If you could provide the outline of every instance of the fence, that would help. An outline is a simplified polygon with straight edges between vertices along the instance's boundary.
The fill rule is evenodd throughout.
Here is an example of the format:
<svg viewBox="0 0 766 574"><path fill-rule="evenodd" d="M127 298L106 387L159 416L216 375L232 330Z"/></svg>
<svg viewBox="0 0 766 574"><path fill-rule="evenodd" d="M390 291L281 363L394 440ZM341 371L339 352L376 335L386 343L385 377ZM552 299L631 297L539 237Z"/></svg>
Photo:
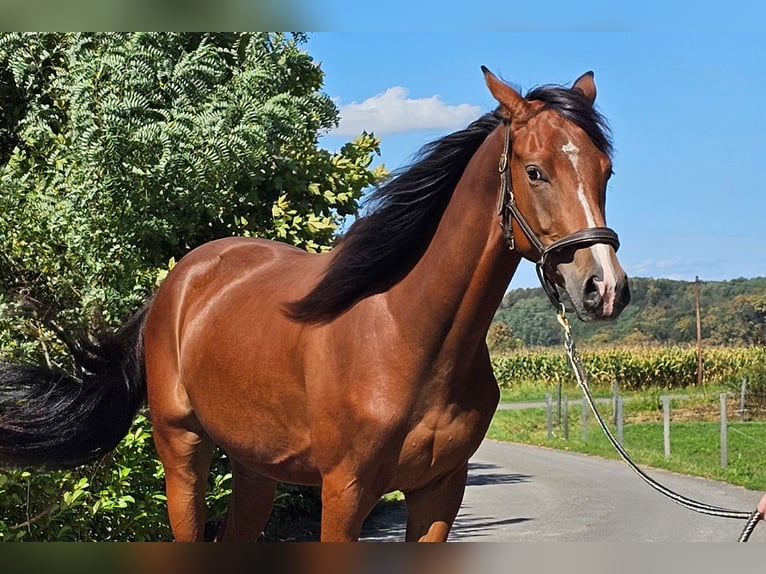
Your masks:
<svg viewBox="0 0 766 574"><path fill-rule="evenodd" d="M760 400L753 403L748 402L747 381L743 378L737 398L732 393L720 393L718 397L718 419L720 426L719 438L720 456L720 464L722 468L727 468L729 460L729 432L731 431L744 435L743 431L731 427L728 412L733 410L738 422L744 422L757 411L762 412L763 408L751 406L753 404L762 404ZM553 438L555 429L560 429L563 440L570 440L571 412L579 410L580 438L587 443L589 435L589 407L585 399L572 401L572 405L579 403L579 409L571 408L569 397L562 394L560 387L555 399L551 394L547 394L545 402L547 435L549 439ZM619 391L616 380L612 387L612 397L607 399L603 398L595 400L602 405L601 410L612 410L608 421L614 426L616 439L624 446L625 411L624 404L625 400ZM660 396L660 407L662 411L662 444L665 458L670 458L672 453L672 407L672 400L681 401L687 397L681 394ZM732 407L733 398L736 398L736 408Z"/></svg>

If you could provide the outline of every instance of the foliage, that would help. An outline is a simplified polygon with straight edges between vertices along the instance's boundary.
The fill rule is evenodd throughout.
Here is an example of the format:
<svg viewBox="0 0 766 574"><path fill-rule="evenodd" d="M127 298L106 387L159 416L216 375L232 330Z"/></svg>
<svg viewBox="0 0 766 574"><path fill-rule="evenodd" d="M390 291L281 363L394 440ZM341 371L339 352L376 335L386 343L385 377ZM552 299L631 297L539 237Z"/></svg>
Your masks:
<svg viewBox="0 0 766 574"><path fill-rule="evenodd" d="M742 369L738 377L730 379L727 384L730 393L735 396L743 398L745 412L742 414L748 418L755 416L763 417L766 412L766 361L761 360L752 362ZM744 397L742 397L743 381L744 383Z"/></svg>
<svg viewBox="0 0 766 574"><path fill-rule="evenodd" d="M763 445L766 438L766 422L737 422L736 412L737 400L730 400L728 407L728 467L720 468L720 392L724 388L716 386L714 391L708 388L687 389L685 393L671 401L671 458L665 458L664 449L662 413L656 389L637 391L624 397L624 420L623 445L635 462L686 474L716 479L758 490L766 488L766 468L763 464ZM563 438L563 428L554 424L549 438L545 408L532 408L516 410L498 410L487 433L490 438L591 454L608 458L618 458L618 454L605 437L594 417L589 411L587 438L582 437L581 401L571 400L581 393L576 389L569 386L569 439ZM608 421L612 420L613 413L610 404L599 405L600 414Z"/></svg>
<svg viewBox="0 0 766 574"><path fill-rule="evenodd" d="M72 471L34 472L15 470L0 474L0 500L2 504L0 523L0 540L65 541L112 540L153 540L170 538L165 508L161 465L156 461L146 419L143 415L138 417L132 430L116 451L98 463Z"/></svg>
<svg viewBox="0 0 766 574"><path fill-rule="evenodd" d="M0 541L170 541L172 537L168 523L164 489L164 472L155 452L149 423L144 413L136 418L130 432L115 451L97 463L69 471L34 471L22 470L0 471ZM224 519L232 482L225 456L217 456L210 474L206 499L207 519L212 537ZM297 516L318 513L318 496L310 490L288 485L280 485L275 501L271 525L287 522Z"/></svg>
<svg viewBox="0 0 766 574"><path fill-rule="evenodd" d="M252 33L1 33L0 42L0 359L69 367L56 333L119 324L147 298L173 263L194 247L216 238L237 235L276 239L313 251L327 250L344 218L357 212L362 191L384 176L384 168L369 169L380 142L365 132L333 154L316 146L320 134L337 124L337 107L322 90L323 71L301 47L308 40L304 34ZM98 463L68 472L0 472L0 540L169 540L161 470L152 447L147 420L140 416L118 450ZM212 523L221 521L231 481L224 456L218 456L211 473L208 506ZM297 511L318 511L315 490L280 486L274 513L276 520Z"/></svg>
<svg viewBox="0 0 766 574"><path fill-rule="evenodd" d="M663 422L631 422L625 421L623 445L637 464L667 469L676 472L723 481L757 490L766 489L766 471L762 462L764 441L766 437L766 422L730 423L728 441L729 463L725 469L720 466L720 422L671 422L672 457L666 460L663 449ZM551 439L547 437L545 409L518 411L498 411L488 431L488 438L523 443L617 459L617 453L590 416L587 439L583 441L580 429L579 408L570 406L570 439L565 441L559 428Z"/></svg>
<svg viewBox="0 0 766 574"><path fill-rule="evenodd" d="M571 320L574 335L578 341L594 344L633 344L658 343L674 345L690 344L696 341L696 319L693 283L666 279L630 278L631 302L616 321L601 323L587 323ZM766 330L766 278L705 282L701 284L701 314L702 334L705 345L750 345L764 343ZM506 323L514 334L529 346L546 346L559 345L562 340L562 331L556 320L555 314L541 288L531 289L513 289L508 292L494 319Z"/></svg>
<svg viewBox="0 0 766 574"><path fill-rule="evenodd" d="M494 354L508 352L523 346L521 339L514 337L513 333L506 323L498 321L491 324L487 335L487 345L490 352Z"/></svg>
<svg viewBox="0 0 766 574"><path fill-rule="evenodd" d="M231 34L153 33L109 34L0 34L0 181L0 339L5 354L49 361L55 340L46 325L53 320L66 328L87 327L96 311L108 325L120 323L149 295L169 263L203 242L229 235L252 235L285 241L313 251L327 249L344 217L357 211L362 189L374 183L383 172L368 169L379 142L367 133L334 154L317 147L318 134L337 124L337 108L321 89L323 72L301 47L306 36L265 33Z"/></svg>
<svg viewBox="0 0 766 574"><path fill-rule="evenodd" d="M697 384L697 361L696 348L687 346L655 347L636 346L632 347L612 347L604 349L579 349L583 366L593 386L609 387L616 379L621 389L634 390L650 388L661 389L674 389L691 387ZM493 368L501 387L524 381L557 384L572 380L573 376L563 350L545 349L521 349L512 353L497 355L492 358ZM762 367L766 362L766 347L742 347L738 348L709 348L703 350L703 364L704 382L714 384L724 384Z"/></svg>

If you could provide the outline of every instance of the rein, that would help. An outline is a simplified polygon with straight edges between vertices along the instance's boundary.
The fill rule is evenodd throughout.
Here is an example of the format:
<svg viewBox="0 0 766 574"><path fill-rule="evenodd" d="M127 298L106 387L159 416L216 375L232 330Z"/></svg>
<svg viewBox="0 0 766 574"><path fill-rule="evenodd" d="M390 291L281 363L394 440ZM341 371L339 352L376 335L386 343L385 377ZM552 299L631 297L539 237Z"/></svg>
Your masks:
<svg viewBox="0 0 766 574"><path fill-rule="evenodd" d="M737 542L746 542L761 519L758 509L752 512L732 510L702 503L681 495L664 486L649 476L634 463L620 443L615 438L601 416L592 398L585 373L571 333L570 325L566 317L562 306L558 314L558 319L565 333L565 341L564 345L568 361L573 370L577 382L583 393L603 432L621 457L638 476L657 491L679 505L696 512L713 516L746 520L746 524Z"/></svg>
<svg viewBox="0 0 766 574"><path fill-rule="evenodd" d="M521 213L515 200L510 169L511 138L509 121L504 120L505 128L504 145L498 168L501 180L497 204L497 212L501 217L501 227L508 246L511 250L515 250L515 241L513 235L513 221L515 221L537 253L536 271L543 289L553 305L558 308L562 305L556 284L547 277L546 268L550 257L554 259L564 251L578 249L600 243L611 245L617 252L620 243L616 232L607 227L599 227L587 228L573 233L548 245L544 246Z"/></svg>

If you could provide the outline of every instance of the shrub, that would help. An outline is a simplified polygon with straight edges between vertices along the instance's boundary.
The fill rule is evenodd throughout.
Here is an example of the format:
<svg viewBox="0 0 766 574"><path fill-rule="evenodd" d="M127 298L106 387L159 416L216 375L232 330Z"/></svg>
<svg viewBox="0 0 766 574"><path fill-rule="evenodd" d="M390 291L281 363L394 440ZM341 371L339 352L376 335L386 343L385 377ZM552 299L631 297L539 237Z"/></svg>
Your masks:
<svg viewBox="0 0 766 574"><path fill-rule="evenodd" d="M40 471L14 470L0 472L0 541L168 541L173 539L168 523L163 470L157 459L146 415L142 413L136 419L129 433L116 450L96 463L68 471ZM270 523L277 533L281 525L301 517L318 518L320 507L318 489L280 484ZM209 530L214 535L225 517L232 481L225 455L219 455L214 460L210 475L206 501Z"/></svg>

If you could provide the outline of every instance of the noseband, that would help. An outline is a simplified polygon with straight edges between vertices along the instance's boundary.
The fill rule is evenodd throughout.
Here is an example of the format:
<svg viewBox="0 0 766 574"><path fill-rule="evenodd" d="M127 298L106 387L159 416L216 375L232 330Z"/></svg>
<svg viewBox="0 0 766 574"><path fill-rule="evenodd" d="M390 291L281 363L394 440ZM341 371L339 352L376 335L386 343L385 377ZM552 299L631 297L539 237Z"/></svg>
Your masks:
<svg viewBox="0 0 766 574"><path fill-rule="evenodd" d="M497 205L497 212L501 217L501 225L504 237L510 249L515 250L515 243L513 235L513 221L515 220L530 243L537 253L536 271L543 289L553 305L559 310L562 305L557 287L547 276L546 267L550 260L569 250L574 250L598 244L610 245L617 251L620 244L616 232L606 227L592 227L575 232L546 246L542 244L520 211L514 197L510 169L510 155L511 147L510 124L506 119L504 148L499 163L499 169L501 181Z"/></svg>

